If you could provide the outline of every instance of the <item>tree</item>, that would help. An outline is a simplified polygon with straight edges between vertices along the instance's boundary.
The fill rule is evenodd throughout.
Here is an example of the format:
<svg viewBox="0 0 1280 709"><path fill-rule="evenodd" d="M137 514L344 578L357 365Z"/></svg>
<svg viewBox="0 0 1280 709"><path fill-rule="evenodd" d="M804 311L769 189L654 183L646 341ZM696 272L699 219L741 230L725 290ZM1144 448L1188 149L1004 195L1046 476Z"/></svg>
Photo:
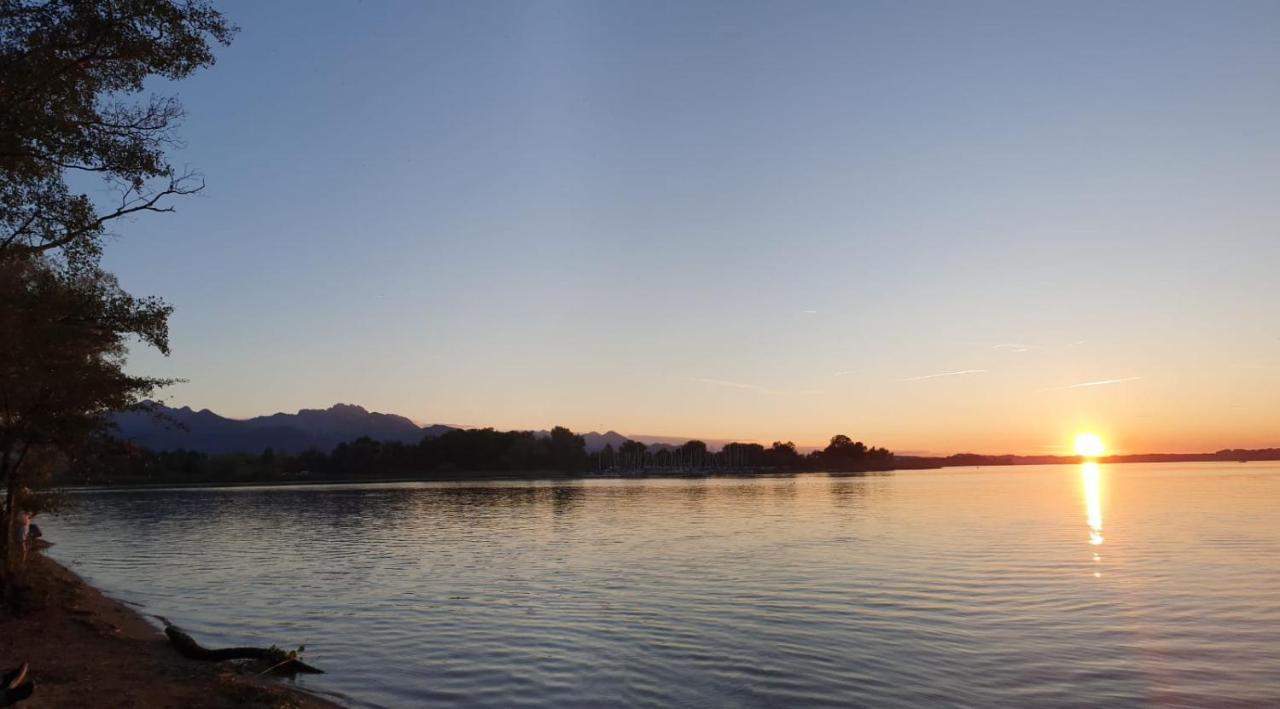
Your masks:
<svg viewBox="0 0 1280 709"><path fill-rule="evenodd" d="M580 435L575 434L566 427L556 426L550 430L549 445L552 457L557 470L564 472L577 472L583 470L586 464L585 439Z"/></svg>
<svg viewBox="0 0 1280 709"><path fill-rule="evenodd" d="M124 371L128 340L134 337L168 355L167 319L172 308L154 298L137 299L121 290L114 277L94 267L88 269L55 262L43 256L13 256L0 258L0 371L0 480L6 496L3 545L13 538L15 505L21 488L54 465L73 457L107 428L110 412L140 407L143 401L168 380L130 375Z"/></svg>
<svg viewBox="0 0 1280 709"><path fill-rule="evenodd" d="M647 445L641 442L632 440L627 440L620 444L619 451L623 461L622 465L629 469L640 469L645 467L645 454L647 450Z"/></svg>
<svg viewBox="0 0 1280 709"><path fill-rule="evenodd" d="M681 445L677 450L678 462L679 467L699 468L704 466L706 462L707 452L707 445L703 442L699 440L691 440Z"/></svg>
<svg viewBox="0 0 1280 709"><path fill-rule="evenodd" d="M816 462L831 470L848 471L888 470L894 466L894 454L885 448L868 447L860 441L855 442L845 435L838 435L830 438L830 444L816 456Z"/></svg>
<svg viewBox="0 0 1280 709"><path fill-rule="evenodd" d="M795 444L789 441L785 443L776 441L765 452L766 465L770 467L787 469L800 467L804 459L797 451Z"/></svg>
<svg viewBox="0 0 1280 709"><path fill-rule="evenodd" d="M854 442L846 435L836 435L831 438L828 446L822 451L821 458L822 463L831 470L846 471L855 471L865 469L866 446L861 442Z"/></svg>
<svg viewBox="0 0 1280 709"><path fill-rule="evenodd" d="M829 439L829 444L826 449L828 451L834 451L845 450L855 445L854 442L846 435L838 434ZM855 444L861 447L862 443Z"/></svg>
<svg viewBox="0 0 1280 709"><path fill-rule="evenodd" d="M729 468L736 469L757 467L761 465L764 458L765 449L762 445L754 443L739 443L733 442L725 445L722 449L720 454L722 466Z"/></svg>
<svg viewBox="0 0 1280 709"><path fill-rule="evenodd" d="M164 152L178 142L174 131L182 117L182 106L171 97L150 96L134 103L125 99L141 94L148 78L181 79L215 62L211 44L228 44L236 31L207 0L0 0L0 254L34 254L60 250L69 257L97 259L101 239L111 224L134 213L173 211L169 198L198 192L204 184L195 173L177 171L167 160ZM88 194L71 189L66 178L72 173L101 176L118 195L108 202L96 203Z"/></svg>

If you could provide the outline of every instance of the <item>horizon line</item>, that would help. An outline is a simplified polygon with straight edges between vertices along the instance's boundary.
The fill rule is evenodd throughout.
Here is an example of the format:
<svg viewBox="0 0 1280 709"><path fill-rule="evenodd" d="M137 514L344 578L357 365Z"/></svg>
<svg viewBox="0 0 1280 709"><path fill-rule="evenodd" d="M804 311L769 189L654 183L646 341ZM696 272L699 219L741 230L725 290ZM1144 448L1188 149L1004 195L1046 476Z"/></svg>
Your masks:
<svg viewBox="0 0 1280 709"><path fill-rule="evenodd" d="M422 430L436 425L462 430L491 428L497 430L538 432L551 430L555 425L538 428L518 427L503 429L493 425L444 423L440 422L423 423L411 417L400 414L371 410L362 405L343 402L336 402L324 408L302 407L290 414L283 410L241 418L220 414L207 407L197 408L190 405L171 406L162 400L150 399L149 403L176 410L186 409L196 413L207 412L228 420L240 422L277 415L296 415L303 411L328 411L341 406L360 408L368 413L403 418ZM722 447L732 443L756 444L768 447L774 442L790 442L800 451L822 450L827 443L801 443L774 438L766 439L717 436L690 436L683 434L624 433L615 428L602 430L572 431L578 435L607 435L611 433L640 442L650 438L649 445L657 443L672 445L676 441L700 441ZM950 453L941 453L908 449L902 452L892 451L897 457L944 458L962 455L971 455L993 458L1007 457L1030 458L1044 457L1071 458L1080 457L1072 453L979 453L963 450ZM1210 455L1229 450L1265 450L1280 449L1280 443L1258 447L1223 446L1213 450L1193 450L1150 452L1112 452L1101 459L1126 456L1197 455Z"/></svg>

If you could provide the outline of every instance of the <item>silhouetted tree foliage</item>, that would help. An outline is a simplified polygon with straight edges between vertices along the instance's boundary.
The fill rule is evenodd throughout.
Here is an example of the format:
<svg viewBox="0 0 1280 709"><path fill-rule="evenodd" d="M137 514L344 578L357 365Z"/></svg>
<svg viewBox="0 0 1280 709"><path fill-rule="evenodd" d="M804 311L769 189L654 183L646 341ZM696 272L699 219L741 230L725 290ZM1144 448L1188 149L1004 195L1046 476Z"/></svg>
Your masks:
<svg viewBox="0 0 1280 709"><path fill-rule="evenodd" d="M775 441L764 454L767 467L783 469L790 469L798 467L802 464L804 459L798 452L794 443L790 442L783 443Z"/></svg>
<svg viewBox="0 0 1280 709"><path fill-rule="evenodd" d="M676 463L677 467L686 468L701 468L707 465L707 460L708 449L705 443L699 440L692 440L683 444L675 450Z"/></svg>
<svg viewBox="0 0 1280 709"><path fill-rule="evenodd" d="M837 436L827 448L802 456L793 443L775 442L768 448L752 443L729 443L719 452L709 452L701 442L679 447L623 443L628 455L608 445L596 454L573 452L565 466L559 469L550 438L529 432L477 429L455 431L411 445L394 442L382 443L365 438L339 445L328 454L314 449L291 456L267 449L260 454L211 455L185 450L155 452L122 443L109 455L82 461L74 468L75 482L171 483L353 480L390 478L415 479L476 479L496 476L534 477L581 472L592 474L642 475L737 474L810 471L855 472L947 467L958 465L1003 465L1074 462L1072 456L979 456L964 454L942 458L897 456L885 449L862 446L845 436ZM1179 460L1280 460L1280 449L1252 450L1226 450L1203 454L1154 454L1112 457L1117 461L1152 462ZM694 454L693 460L683 456L682 451Z"/></svg>
<svg viewBox="0 0 1280 709"><path fill-rule="evenodd" d="M564 427L557 426L550 431L549 444L555 469L569 473L582 471L586 467L585 442L582 436L576 434Z"/></svg>
<svg viewBox="0 0 1280 709"><path fill-rule="evenodd" d="M883 448L869 448L840 435L828 449L801 456L793 443L774 442L768 449L757 443L731 443L712 453L703 441L690 441L676 448L626 441L616 449L608 445L598 452L587 454L583 437L558 426L545 436L523 430L502 432L489 428L451 431L439 436L424 437L417 445L377 441L364 437L337 446L328 454L313 449L291 456L267 449L260 454L209 455L188 451L155 452L133 448L128 455L98 468L98 481L169 483L178 482L247 482L268 480L461 479L501 476L521 477L584 474L679 474L782 472L810 470L853 471L887 470L896 466L893 454ZM81 468L85 480L92 479L93 469Z"/></svg>
<svg viewBox="0 0 1280 709"><path fill-rule="evenodd" d="M646 456L647 446L641 442L628 440L621 443L618 452L618 459L612 462L610 467L618 467L630 469L645 469L647 460Z"/></svg>
<svg viewBox="0 0 1280 709"><path fill-rule="evenodd" d="M228 43L236 31L207 0L0 0L0 375L0 479L7 501L0 538L9 572L17 497L27 484L74 458L88 459L89 444L107 429L109 412L136 407L167 381L125 374L126 340L135 338L168 354L167 319L172 309L157 299L128 296L99 265L102 238L117 220L140 213L172 211L170 198L199 191L204 185L195 174L174 169L164 153L178 143L175 130L182 116L181 106L169 97L140 97L149 79L179 80L214 62L211 45ZM75 176L103 179L112 197L94 200L84 183ZM273 464L271 456L263 456L262 467Z"/></svg>
<svg viewBox="0 0 1280 709"><path fill-rule="evenodd" d="M579 473L586 470L589 460L582 437L558 426L548 437L525 431L500 432L491 428L450 431L442 435L424 438L418 445L378 441L365 437L337 445L329 454L311 449L292 456L279 453L214 455L182 450L159 452L136 448L97 467L73 471L83 476L80 481L181 482L219 481L236 482L288 479L342 479L428 477L454 478L535 472L542 475Z"/></svg>
<svg viewBox="0 0 1280 709"><path fill-rule="evenodd" d="M596 456L597 467L601 469L611 469L619 465L619 455L611 443L606 443L602 450Z"/></svg>
<svg viewBox="0 0 1280 709"><path fill-rule="evenodd" d="M169 197L193 193L204 187L198 176L173 168L164 153L178 142L174 131L182 116L181 105L171 97L150 96L134 101L150 78L179 80L215 62L211 44L228 44L236 30L207 0L0 0L0 254L31 254L60 249L70 257L97 257L101 238L113 221L136 213L172 211ZM116 194L114 199L100 203L68 185L67 176L73 172L103 178Z"/></svg>
<svg viewBox="0 0 1280 709"><path fill-rule="evenodd" d="M168 354L168 306L155 299L136 299L121 290L113 277L98 269L54 263L42 256L0 256L0 358L0 478L6 495L6 511L12 510L19 490L67 459L74 457L107 428L110 412L136 407L167 380L129 375L124 370L127 340L134 337ZM6 515L4 543L12 538L13 515Z"/></svg>
<svg viewBox="0 0 1280 709"><path fill-rule="evenodd" d="M869 448L860 441L855 442L845 435L836 435L830 439L829 445L821 451L812 453L820 467L834 471L860 471L885 469L893 464L893 454L885 448Z"/></svg>

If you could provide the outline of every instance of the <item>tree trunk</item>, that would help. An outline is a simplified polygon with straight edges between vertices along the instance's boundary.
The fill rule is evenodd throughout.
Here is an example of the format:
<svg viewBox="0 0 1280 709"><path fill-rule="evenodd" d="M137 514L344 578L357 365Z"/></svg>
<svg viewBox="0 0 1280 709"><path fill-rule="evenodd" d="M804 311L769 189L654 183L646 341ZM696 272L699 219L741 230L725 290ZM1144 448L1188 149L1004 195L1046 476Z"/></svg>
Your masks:
<svg viewBox="0 0 1280 709"><path fill-rule="evenodd" d="M4 530L6 534L0 534L0 570L7 572L9 567L8 559L10 546L7 532L10 528L9 521L11 508L10 503L6 503L3 510L0 510L0 530ZM13 466L11 461L12 447L7 443L0 452L0 484L9 490L9 484L13 477ZM11 492L6 495L8 500L12 497Z"/></svg>
<svg viewBox="0 0 1280 709"><path fill-rule="evenodd" d="M4 570L6 578L12 578L17 568L17 545L14 543L17 529L16 525L17 517L15 506L17 495L17 483L14 471L10 469L7 482L3 526L3 552Z"/></svg>

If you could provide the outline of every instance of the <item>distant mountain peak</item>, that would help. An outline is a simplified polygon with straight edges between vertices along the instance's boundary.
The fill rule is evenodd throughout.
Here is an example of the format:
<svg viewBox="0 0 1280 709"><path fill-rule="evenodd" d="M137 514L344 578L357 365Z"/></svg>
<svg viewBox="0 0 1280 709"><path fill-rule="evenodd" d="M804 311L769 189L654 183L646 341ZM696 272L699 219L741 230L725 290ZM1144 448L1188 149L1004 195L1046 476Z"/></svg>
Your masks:
<svg viewBox="0 0 1280 709"><path fill-rule="evenodd" d="M295 453L312 448L327 452L340 443L366 437L376 440L416 444L425 437L441 435L454 428L440 425L421 427L406 417L369 411L361 405L338 403L324 409L300 409L295 414L278 413L241 420L226 419L206 409L197 412L188 407L172 408L153 402L156 412L181 425L175 427L144 412L119 412L114 417L119 437L156 450L188 449L209 453L258 453L269 447L278 451Z"/></svg>
<svg viewBox="0 0 1280 709"><path fill-rule="evenodd" d="M335 403L327 409L327 411L336 413L365 414L371 413L361 405L342 403Z"/></svg>
<svg viewBox="0 0 1280 709"><path fill-rule="evenodd" d="M341 443L364 437L376 440L416 444L426 437L436 437L464 427L440 424L420 425L401 415L369 411L358 404L336 403L324 409L301 409L291 414L282 412L245 419L229 419L206 409L194 412L190 406L171 408L157 402L147 402L168 421L160 421L144 411L119 412L114 416L118 437L155 450L185 449L210 453L260 453L266 448L288 453L296 453L313 448L327 453ZM655 448L681 445L686 439L677 437L626 435L611 429L603 433L593 432L582 434L587 452L596 452L610 445L616 449L630 439ZM726 442L703 438L713 451ZM548 436L551 432L543 430L533 432L539 436Z"/></svg>

